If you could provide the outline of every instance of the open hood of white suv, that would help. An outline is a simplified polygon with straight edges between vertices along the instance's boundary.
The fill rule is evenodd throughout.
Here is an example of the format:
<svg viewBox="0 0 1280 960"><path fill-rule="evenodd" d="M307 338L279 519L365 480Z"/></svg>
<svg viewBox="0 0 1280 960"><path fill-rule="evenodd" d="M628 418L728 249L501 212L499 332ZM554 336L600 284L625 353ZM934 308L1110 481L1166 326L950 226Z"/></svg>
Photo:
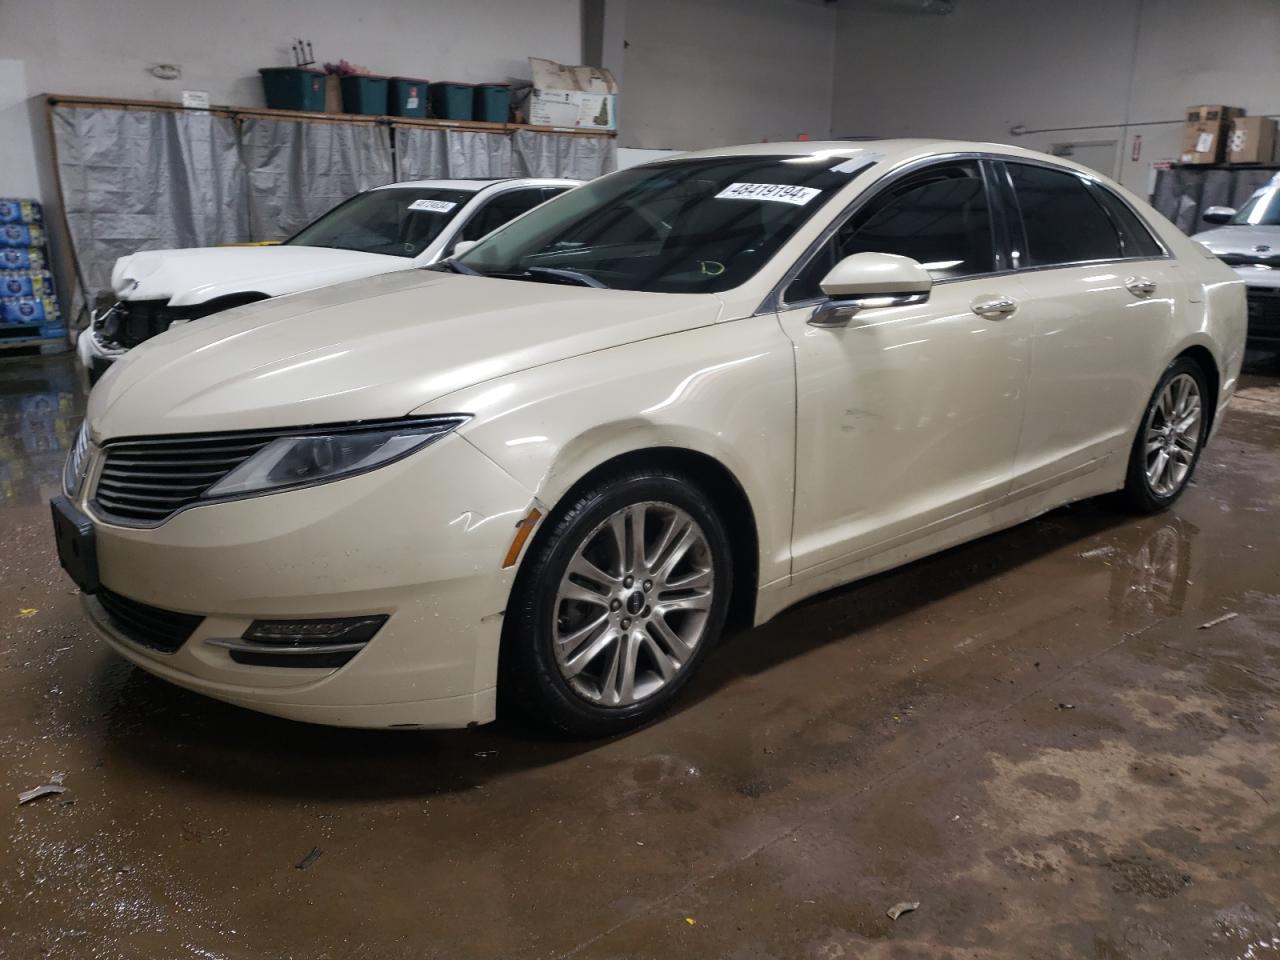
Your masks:
<svg viewBox="0 0 1280 960"><path fill-rule="evenodd" d="M535 366L717 322L722 304L716 295L645 293L414 271L398 273L253 304L168 330L131 351L111 367L91 393L87 418L95 441L132 436L273 428L404 416L421 405L459 389Z"/></svg>
<svg viewBox="0 0 1280 960"><path fill-rule="evenodd" d="M173 306L195 305L228 295L253 292L273 296L418 266L414 259L321 247L281 245L257 247L218 247L143 251L117 260L112 275L112 288L118 298L132 300L168 299Z"/></svg>

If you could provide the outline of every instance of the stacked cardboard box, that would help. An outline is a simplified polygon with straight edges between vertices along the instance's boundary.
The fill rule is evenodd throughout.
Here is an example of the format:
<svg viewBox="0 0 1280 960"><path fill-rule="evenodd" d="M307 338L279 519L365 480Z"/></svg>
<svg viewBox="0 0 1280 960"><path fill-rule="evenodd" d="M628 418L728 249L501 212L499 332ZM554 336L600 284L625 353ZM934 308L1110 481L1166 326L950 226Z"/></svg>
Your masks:
<svg viewBox="0 0 1280 960"><path fill-rule="evenodd" d="M1226 138L1230 122L1244 115L1244 109L1222 105L1190 106L1187 111L1180 159L1182 163L1199 165L1214 164L1223 162Z"/></svg>
<svg viewBox="0 0 1280 960"><path fill-rule="evenodd" d="M48 340L65 340L66 330L61 318L49 266L42 210L37 201L0 198L0 347Z"/></svg>
<svg viewBox="0 0 1280 960"><path fill-rule="evenodd" d="M1241 116L1233 119L1226 143L1227 162L1245 164L1271 164L1276 158L1277 132L1277 123L1275 119L1259 116L1249 117Z"/></svg>

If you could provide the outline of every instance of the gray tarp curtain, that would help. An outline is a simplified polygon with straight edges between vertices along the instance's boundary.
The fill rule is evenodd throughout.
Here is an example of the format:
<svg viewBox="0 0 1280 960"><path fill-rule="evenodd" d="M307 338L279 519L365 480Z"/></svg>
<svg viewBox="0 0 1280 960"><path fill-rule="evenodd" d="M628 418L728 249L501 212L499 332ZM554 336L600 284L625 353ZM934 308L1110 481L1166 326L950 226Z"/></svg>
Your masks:
<svg viewBox="0 0 1280 960"><path fill-rule="evenodd" d="M80 290L106 290L115 259L141 249L215 245L250 240L246 168L240 163L237 128L232 118L194 112L56 108L52 117L66 218L77 255Z"/></svg>
<svg viewBox="0 0 1280 960"><path fill-rule="evenodd" d="M564 177L589 180L616 169L616 143L614 138L558 134L524 130L499 133L435 129L395 124L397 179L481 178L508 177Z"/></svg>
<svg viewBox="0 0 1280 960"><path fill-rule="evenodd" d="M284 239L341 202L359 192L395 181L389 129L381 126L320 122L287 121L268 118L246 117L241 120L241 158L248 177L248 209L252 236L254 240Z"/></svg>
<svg viewBox="0 0 1280 960"><path fill-rule="evenodd" d="M51 112L62 195L79 271L77 299L69 314L78 318L85 301L107 290L115 259L140 250L203 246L284 238L354 193L396 180L435 178L491 178L513 176L561 176L589 180L617 167L614 138L521 131L488 132L325 120L295 120L253 115L108 106L56 104Z"/></svg>

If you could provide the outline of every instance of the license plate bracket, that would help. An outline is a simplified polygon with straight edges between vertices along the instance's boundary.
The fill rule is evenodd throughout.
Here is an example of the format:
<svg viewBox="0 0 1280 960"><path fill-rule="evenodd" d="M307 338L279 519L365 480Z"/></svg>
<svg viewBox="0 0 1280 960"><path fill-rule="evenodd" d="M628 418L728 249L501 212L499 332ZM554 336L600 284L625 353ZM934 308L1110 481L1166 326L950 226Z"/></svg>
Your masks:
<svg viewBox="0 0 1280 960"><path fill-rule="evenodd" d="M96 593L100 587L96 547L96 536L92 520L75 506L64 496L59 495L52 498L50 503L58 557L61 565L84 593L89 594Z"/></svg>

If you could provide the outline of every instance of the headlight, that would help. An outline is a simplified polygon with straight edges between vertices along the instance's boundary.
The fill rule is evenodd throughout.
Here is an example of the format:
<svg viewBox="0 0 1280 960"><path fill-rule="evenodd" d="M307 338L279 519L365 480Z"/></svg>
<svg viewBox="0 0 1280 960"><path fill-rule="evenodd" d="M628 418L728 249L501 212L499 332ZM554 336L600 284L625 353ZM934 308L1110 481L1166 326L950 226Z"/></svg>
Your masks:
<svg viewBox="0 0 1280 960"><path fill-rule="evenodd" d="M89 435L87 421L81 425L74 444L67 457L64 467L63 481L64 491L69 498L74 499L79 495L84 482L89 450Z"/></svg>
<svg viewBox="0 0 1280 960"><path fill-rule="evenodd" d="M467 419L465 415L416 419L390 426L383 424L365 429L352 428L277 438L262 448L204 492L203 499L218 499L313 485L365 472L392 462L419 450L452 431Z"/></svg>

